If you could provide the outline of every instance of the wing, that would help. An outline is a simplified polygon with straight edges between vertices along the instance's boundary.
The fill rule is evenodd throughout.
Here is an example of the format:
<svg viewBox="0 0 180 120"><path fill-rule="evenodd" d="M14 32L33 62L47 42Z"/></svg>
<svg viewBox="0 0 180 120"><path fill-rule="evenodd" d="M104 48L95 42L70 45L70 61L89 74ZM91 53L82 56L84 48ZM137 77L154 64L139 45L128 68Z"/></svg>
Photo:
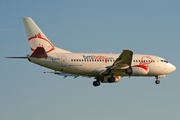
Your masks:
<svg viewBox="0 0 180 120"><path fill-rule="evenodd" d="M106 71L101 72L100 74L103 75L109 75L110 73L117 74L122 74L124 73L124 69L126 69L130 67L131 65L133 53L131 50L123 50L123 51L120 55L115 61L112 66L105 67L107 68Z"/></svg>

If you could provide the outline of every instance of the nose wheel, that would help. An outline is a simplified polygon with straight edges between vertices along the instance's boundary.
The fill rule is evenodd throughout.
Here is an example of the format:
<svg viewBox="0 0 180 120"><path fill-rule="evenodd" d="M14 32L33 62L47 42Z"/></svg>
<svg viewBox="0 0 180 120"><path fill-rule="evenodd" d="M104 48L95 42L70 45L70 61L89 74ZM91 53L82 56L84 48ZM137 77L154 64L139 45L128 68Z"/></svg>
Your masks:
<svg viewBox="0 0 180 120"><path fill-rule="evenodd" d="M155 82L156 84L160 84L160 80L156 80Z"/></svg>
<svg viewBox="0 0 180 120"><path fill-rule="evenodd" d="M158 80L158 76L155 76L156 80L155 82L156 84L160 84L160 80Z"/></svg>

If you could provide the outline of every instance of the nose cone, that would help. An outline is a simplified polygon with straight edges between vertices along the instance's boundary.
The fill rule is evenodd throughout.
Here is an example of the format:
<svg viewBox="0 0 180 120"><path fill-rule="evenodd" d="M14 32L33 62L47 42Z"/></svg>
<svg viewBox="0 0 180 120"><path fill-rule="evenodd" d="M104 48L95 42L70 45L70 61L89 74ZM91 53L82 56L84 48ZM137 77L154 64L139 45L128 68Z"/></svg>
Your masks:
<svg viewBox="0 0 180 120"><path fill-rule="evenodd" d="M172 72L176 70L176 68L173 64L172 67Z"/></svg>
<svg viewBox="0 0 180 120"><path fill-rule="evenodd" d="M168 68L170 73L176 70L176 67L170 63L169 62Z"/></svg>

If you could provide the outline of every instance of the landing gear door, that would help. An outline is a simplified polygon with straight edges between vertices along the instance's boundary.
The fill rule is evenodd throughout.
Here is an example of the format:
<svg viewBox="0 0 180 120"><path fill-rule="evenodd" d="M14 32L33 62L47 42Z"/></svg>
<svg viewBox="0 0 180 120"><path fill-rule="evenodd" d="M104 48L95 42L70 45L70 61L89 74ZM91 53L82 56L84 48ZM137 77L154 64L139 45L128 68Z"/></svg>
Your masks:
<svg viewBox="0 0 180 120"><path fill-rule="evenodd" d="M62 67L66 67L67 63L67 59L66 56L61 56L61 65Z"/></svg>

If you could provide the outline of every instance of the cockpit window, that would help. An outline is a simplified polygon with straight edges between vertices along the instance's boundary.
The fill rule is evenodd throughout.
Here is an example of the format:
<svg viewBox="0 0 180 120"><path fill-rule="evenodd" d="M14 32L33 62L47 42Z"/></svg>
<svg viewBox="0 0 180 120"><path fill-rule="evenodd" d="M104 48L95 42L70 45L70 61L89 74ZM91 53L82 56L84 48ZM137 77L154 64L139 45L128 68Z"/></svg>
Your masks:
<svg viewBox="0 0 180 120"><path fill-rule="evenodd" d="M168 63L167 59L166 61L165 59L164 62Z"/></svg>
<svg viewBox="0 0 180 120"><path fill-rule="evenodd" d="M161 62L169 63L168 62L167 60L161 60Z"/></svg>

